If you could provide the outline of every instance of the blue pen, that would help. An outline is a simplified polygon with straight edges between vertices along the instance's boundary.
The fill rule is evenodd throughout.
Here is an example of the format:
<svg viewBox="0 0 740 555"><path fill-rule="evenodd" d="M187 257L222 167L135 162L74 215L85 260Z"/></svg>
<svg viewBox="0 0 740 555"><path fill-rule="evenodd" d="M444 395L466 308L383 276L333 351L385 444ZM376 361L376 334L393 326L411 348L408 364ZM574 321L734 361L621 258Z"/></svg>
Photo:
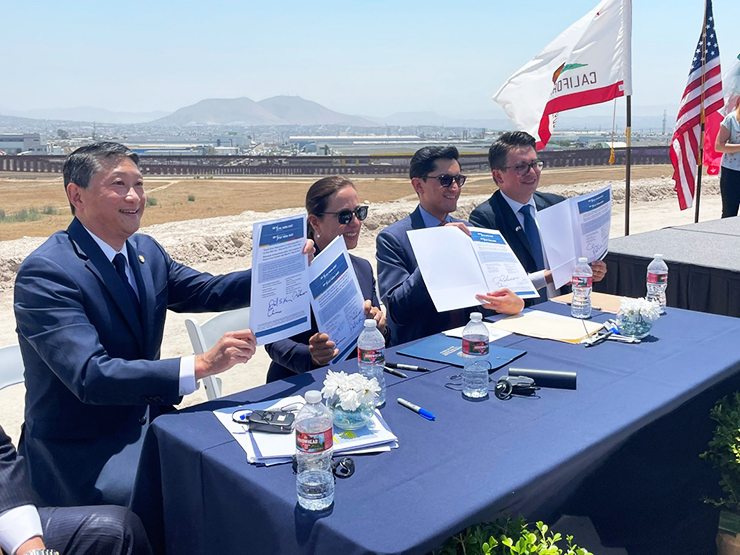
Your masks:
<svg viewBox="0 0 740 555"><path fill-rule="evenodd" d="M400 405L413 411L428 420L433 421L436 419L435 415L419 406L409 402L401 398L398 398L397 401Z"/></svg>

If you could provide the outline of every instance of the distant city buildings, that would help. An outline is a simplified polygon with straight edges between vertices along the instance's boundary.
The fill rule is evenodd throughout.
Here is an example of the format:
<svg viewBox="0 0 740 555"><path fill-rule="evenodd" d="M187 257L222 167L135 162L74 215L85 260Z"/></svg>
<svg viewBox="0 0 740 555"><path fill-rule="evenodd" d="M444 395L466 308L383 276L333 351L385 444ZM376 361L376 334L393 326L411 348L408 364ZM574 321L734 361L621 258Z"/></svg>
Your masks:
<svg viewBox="0 0 740 555"><path fill-rule="evenodd" d="M18 134L0 133L0 150L9 155L15 155L23 153L34 154L48 154L46 142L41 143L41 137L39 133L22 133Z"/></svg>

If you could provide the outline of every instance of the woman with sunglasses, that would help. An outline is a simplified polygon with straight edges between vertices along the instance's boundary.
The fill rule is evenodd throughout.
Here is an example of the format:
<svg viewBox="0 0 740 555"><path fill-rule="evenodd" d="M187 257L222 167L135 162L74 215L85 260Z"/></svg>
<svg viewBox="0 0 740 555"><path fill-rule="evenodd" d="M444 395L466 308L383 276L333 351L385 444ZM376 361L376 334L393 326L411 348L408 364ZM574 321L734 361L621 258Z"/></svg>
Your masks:
<svg viewBox="0 0 740 555"><path fill-rule="evenodd" d="M306 196L306 208L308 215L308 237L314 241L317 254L338 236L342 236L349 251L357 246L362 223L367 216L368 207L360 205L358 195L353 183L345 177L331 175L316 182L308 190ZM328 335L319 331L313 315L311 330L265 346L272 361L267 376L268 383L327 365L338 353L334 343ZM384 313L378 308L380 303L376 295L375 279L370 262L349 254L365 303L365 317L375 319L378 328L388 341L390 337Z"/></svg>

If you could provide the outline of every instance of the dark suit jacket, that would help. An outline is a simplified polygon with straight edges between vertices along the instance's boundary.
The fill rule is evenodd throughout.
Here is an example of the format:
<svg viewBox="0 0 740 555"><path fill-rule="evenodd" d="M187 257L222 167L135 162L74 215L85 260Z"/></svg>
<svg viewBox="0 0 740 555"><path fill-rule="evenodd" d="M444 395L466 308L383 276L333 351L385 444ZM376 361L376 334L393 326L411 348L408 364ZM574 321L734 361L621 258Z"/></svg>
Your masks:
<svg viewBox="0 0 740 555"><path fill-rule="evenodd" d="M9 438L0 425L0 513L25 505L36 505L36 500L30 485L22 459L18 457L16 451Z"/></svg>
<svg viewBox="0 0 740 555"><path fill-rule="evenodd" d="M391 323L391 345L398 345L466 324L470 313L476 311L486 314L493 314L493 312L484 310L479 306L438 313L429 294L420 271L407 234L408 230L426 228L418 206L410 215L386 227L376 238L379 291ZM452 221L463 222L452 217Z"/></svg>
<svg viewBox="0 0 740 555"><path fill-rule="evenodd" d="M525 233L514 212L498 189L489 199L474 209L470 215L469 221L473 226L496 230L500 231L526 271L531 274L537 271L536 265ZM564 197L555 194L535 192L533 196L538 211L563 201Z"/></svg>
<svg viewBox="0 0 740 555"><path fill-rule="evenodd" d="M140 320L115 269L80 222L75 218L66 231L56 233L24 260L16 278L14 307L20 346L25 366L26 400L24 428L19 449L27 461L30 479L43 505L60 506L109 503L128 504L140 453L140 446L149 418L156 416L160 406L179 403L179 359L159 360L166 310L189 312L228 310L248 305L250 297L251 271L213 277L174 262L156 241L145 235L135 234L127 241L128 255L138 288L143 316Z"/></svg>
<svg viewBox="0 0 740 555"><path fill-rule="evenodd" d="M267 383L309 371L317 367L312 362L308 346L310 337L319 331L312 313L312 325L310 330L283 340L272 343L265 346L266 350L272 361L267 376ZM366 260L350 254L350 258L364 299L371 301L372 305L378 307L380 304L375 291L375 280L370 263ZM348 356L356 356L355 351Z"/></svg>

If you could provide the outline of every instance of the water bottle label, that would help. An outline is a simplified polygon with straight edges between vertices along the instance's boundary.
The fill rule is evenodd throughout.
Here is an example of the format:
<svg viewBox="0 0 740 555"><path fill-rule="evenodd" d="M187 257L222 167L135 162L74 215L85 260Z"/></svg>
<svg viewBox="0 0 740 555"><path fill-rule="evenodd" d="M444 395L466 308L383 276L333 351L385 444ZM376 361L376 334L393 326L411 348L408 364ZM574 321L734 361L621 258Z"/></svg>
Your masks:
<svg viewBox="0 0 740 555"><path fill-rule="evenodd" d="M333 444L333 430L331 428L323 432L313 434L301 432L296 429L296 446L297 450L306 453L319 453L332 448Z"/></svg>
<svg viewBox="0 0 740 555"><path fill-rule="evenodd" d="M588 288L592 287L592 276L572 276L572 288L583 287L588 287Z"/></svg>
<svg viewBox="0 0 740 555"><path fill-rule="evenodd" d="M379 349L358 349L358 360L360 363L375 364L384 364L385 361L384 350L383 348Z"/></svg>
<svg viewBox="0 0 740 555"><path fill-rule="evenodd" d="M488 341L473 341L463 338L462 343L462 349L463 355L470 356L487 356L489 353L489 345Z"/></svg>
<svg viewBox="0 0 740 555"><path fill-rule="evenodd" d="M667 280L668 276L667 273L663 274L659 274L651 272L648 272L647 277L647 282L651 284L667 284Z"/></svg>

